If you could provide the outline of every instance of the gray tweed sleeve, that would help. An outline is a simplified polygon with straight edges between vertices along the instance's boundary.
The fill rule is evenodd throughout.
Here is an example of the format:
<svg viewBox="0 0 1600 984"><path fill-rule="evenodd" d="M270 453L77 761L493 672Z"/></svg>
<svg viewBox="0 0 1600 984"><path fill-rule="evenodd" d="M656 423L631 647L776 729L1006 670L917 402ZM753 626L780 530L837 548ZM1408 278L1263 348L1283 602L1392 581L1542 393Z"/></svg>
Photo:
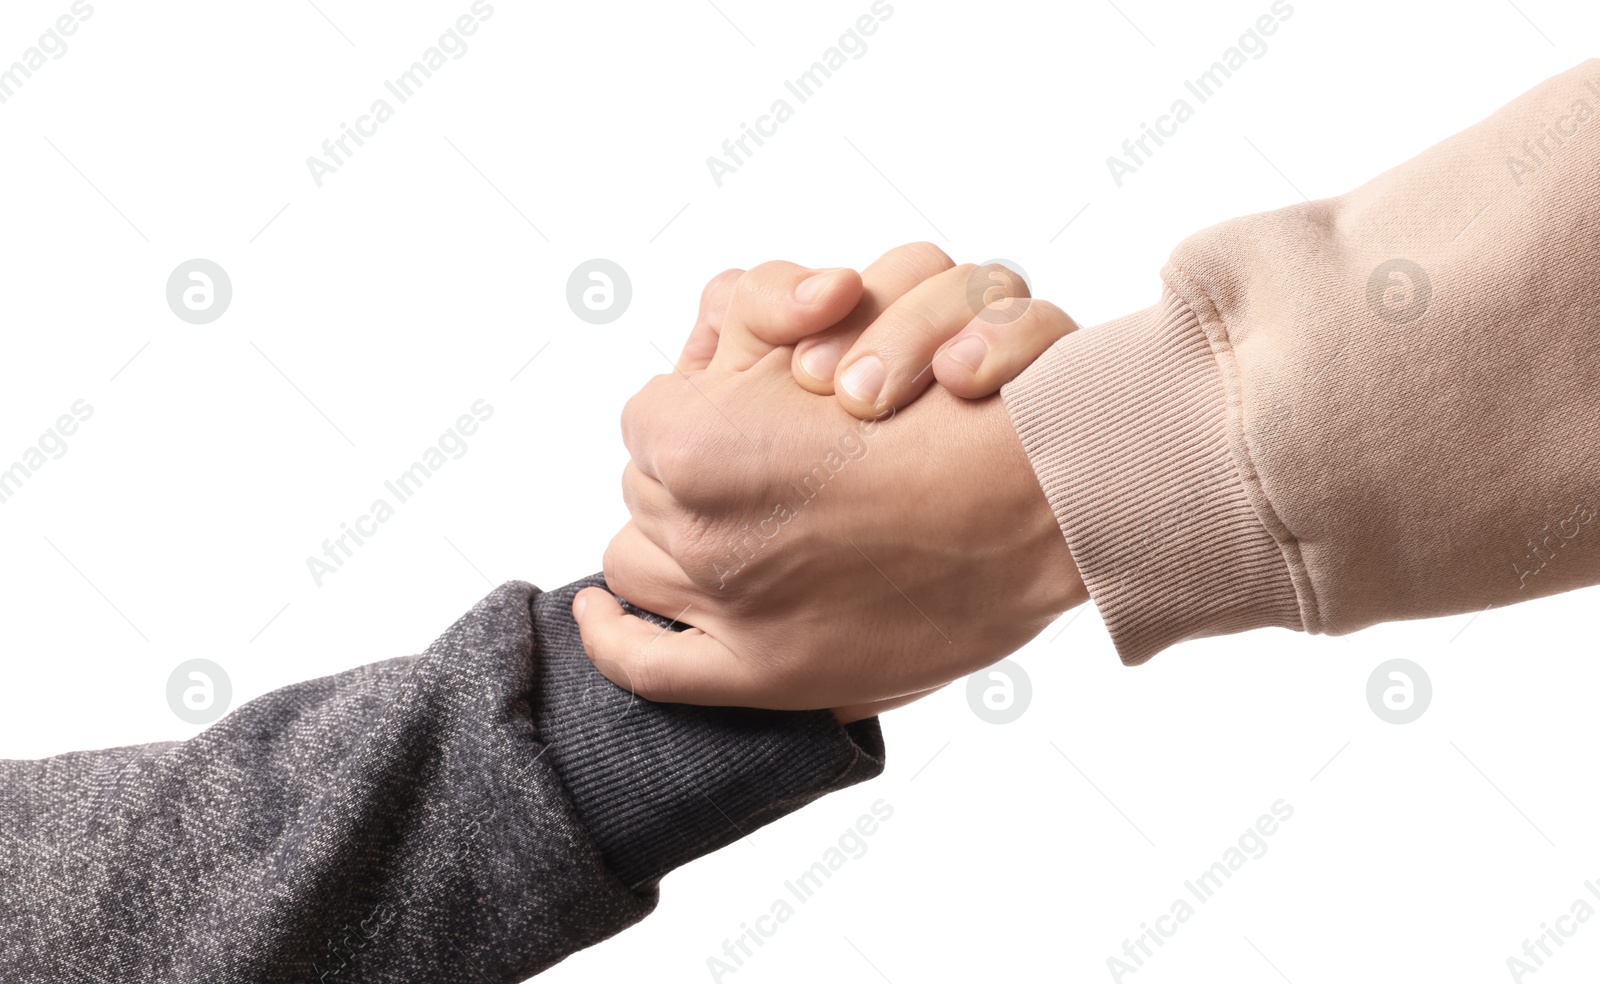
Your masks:
<svg viewBox="0 0 1600 984"><path fill-rule="evenodd" d="M551 593L514 581L496 589L419 656L390 660L265 694L190 740L0 763L0 982L47 982L518 982L636 922L652 911L662 875L828 793L881 773L884 751L876 720L841 728L827 712L789 713L652 704L609 684L586 659L568 608L576 589L604 583L596 576Z"/></svg>

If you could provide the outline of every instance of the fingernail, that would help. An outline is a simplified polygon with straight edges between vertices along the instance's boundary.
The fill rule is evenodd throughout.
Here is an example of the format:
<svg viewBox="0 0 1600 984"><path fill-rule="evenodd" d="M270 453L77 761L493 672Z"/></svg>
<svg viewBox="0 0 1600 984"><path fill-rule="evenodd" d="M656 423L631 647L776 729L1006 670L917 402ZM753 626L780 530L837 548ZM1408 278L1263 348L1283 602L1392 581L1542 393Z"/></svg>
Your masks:
<svg viewBox="0 0 1600 984"><path fill-rule="evenodd" d="M875 406L885 381L885 370L882 361L874 356L866 356L853 363L843 374L841 384L848 395L861 402Z"/></svg>
<svg viewBox="0 0 1600 984"><path fill-rule="evenodd" d="M586 607L587 601L586 597L580 595L574 600L573 610L575 619L581 620L583 616Z"/></svg>
<svg viewBox="0 0 1600 984"><path fill-rule="evenodd" d="M800 364L804 371L816 380L824 382L831 381L839 363L841 354L837 343L830 341L822 341L812 345L800 355Z"/></svg>
<svg viewBox="0 0 1600 984"><path fill-rule="evenodd" d="M796 300L803 304L809 304L814 303L838 272L840 268L835 268L815 274L801 281L796 287L794 293Z"/></svg>
<svg viewBox="0 0 1600 984"><path fill-rule="evenodd" d="M971 370L976 371L981 365L989 349L986 341L979 335L966 335L945 350L944 355Z"/></svg>

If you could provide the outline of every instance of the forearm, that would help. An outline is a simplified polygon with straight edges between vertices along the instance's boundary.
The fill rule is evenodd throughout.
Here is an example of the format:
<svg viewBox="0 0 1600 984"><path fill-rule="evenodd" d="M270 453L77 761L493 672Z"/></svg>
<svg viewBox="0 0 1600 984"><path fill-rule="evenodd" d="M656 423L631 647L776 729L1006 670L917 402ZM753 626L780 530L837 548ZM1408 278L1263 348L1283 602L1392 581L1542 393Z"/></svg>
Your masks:
<svg viewBox="0 0 1600 984"><path fill-rule="evenodd" d="M840 729L826 712L790 714L649 704L611 686L585 658L568 611L572 592L592 579L548 595L516 581L498 588L419 657L387 661L281 690L251 702L191 741L0 764L0 978L21 982L56 980L75 964L120 981L192 980L253 982L339 980L519 981L643 918L653 908L661 875L833 790L881 770L881 747L875 721Z"/></svg>
<svg viewBox="0 0 1600 984"><path fill-rule="evenodd" d="M1600 582L1600 533L1592 524L1600 478L1592 436L1600 425L1600 355L1594 346L1600 216L1600 62L1593 61L1541 85L1484 121L1345 196L1226 222L1184 241L1165 270L1164 298L1150 310L1065 338L1004 392L1008 407L1084 579L1125 661L1138 662L1182 639L1272 625L1339 634L1381 621L1460 613Z"/></svg>

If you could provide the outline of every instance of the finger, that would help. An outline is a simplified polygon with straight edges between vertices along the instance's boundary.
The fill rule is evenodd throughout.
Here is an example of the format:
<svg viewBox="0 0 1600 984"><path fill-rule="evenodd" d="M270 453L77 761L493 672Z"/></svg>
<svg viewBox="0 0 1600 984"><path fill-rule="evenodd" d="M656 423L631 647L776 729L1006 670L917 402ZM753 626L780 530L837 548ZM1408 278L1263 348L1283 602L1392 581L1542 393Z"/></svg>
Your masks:
<svg viewBox="0 0 1600 984"><path fill-rule="evenodd" d="M743 706L759 691L761 681L754 671L725 646L697 628L676 632L660 628L639 617L627 614L614 596L599 588L587 588L575 595L573 609L585 650L598 670L614 683L646 699L658 702L691 703L716 706Z"/></svg>
<svg viewBox="0 0 1600 984"><path fill-rule="evenodd" d="M603 574L610 589L639 607L670 616L692 607L701 599L701 593L691 578L664 548L645 535L636 522L630 520L609 542L603 556Z"/></svg>
<svg viewBox="0 0 1600 984"><path fill-rule="evenodd" d="M756 541L749 531L751 524L745 523L742 531L720 541L710 534L715 525L697 521L693 514L698 490L691 485L687 497L674 494L669 485L649 475L630 460L623 474L623 498L630 515L629 526L665 554L675 566L675 570L653 564L645 570L651 573L679 574L694 583L720 585L725 572L734 566L742 567L739 550L749 553L748 544ZM677 579L669 577L668 584L679 583ZM739 490L735 488L728 491L737 497ZM625 542L617 544L617 549L623 549ZM769 518L763 513L757 520ZM669 601L678 595L669 594Z"/></svg>
<svg viewBox="0 0 1600 984"><path fill-rule="evenodd" d="M865 420L907 405L935 380L930 366L939 347L988 310L981 301L984 296L996 297L995 306L1003 306L1008 299L1026 296L1027 284L1017 275L988 280L994 268L964 264L922 282L889 307L862 335L842 360L835 384L840 402L850 413ZM991 284L980 291L973 288L978 284Z"/></svg>
<svg viewBox="0 0 1600 984"><path fill-rule="evenodd" d="M778 346L791 344L842 320L861 298L862 283L859 273L846 267L818 270L783 261L772 261L753 268L738 279L720 331L717 349L708 367L715 370L743 371Z"/></svg>
<svg viewBox="0 0 1600 984"><path fill-rule="evenodd" d="M971 399L986 397L997 392L1061 338L1080 327L1065 311L1048 301L1028 299L1003 301L1004 313L988 310L973 319L962 332L943 346L933 360L933 371L939 383L956 395Z"/></svg>
<svg viewBox="0 0 1600 984"><path fill-rule="evenodd" d="M661 481L645 473L631 458L623 470L622 483L623 499L632 521L648 539L667 550L670 546L665 534L669 519L674 513L675 501Z"/></svg>
<svg viewBox="0 0 1600 984"><path fill-rule="evenodd" d="M706 394L703 384L695 380L701 373L672 372L652 377L625 403L620 417L622 441L631 459L645 474L665 482L670 472L675 475L692 474L697 464L695 453L718 453L728 440L740 441L744 439ZM697 442L698 452L688 447L690 436Z"/></svg>
<svg viewBox="0 0 1600 984"><path fill-rule="evenodd" d="M835 373L840 360L861 334L893 303L918 284L955 266L954 262L939 247L927 242L917 242L895 247L862 271L863 294L855 309L839 323L800 342L792 355L792 375L803 388L820 395L833 395Z"/></svg>
<svg viewBox="0 0 1600 984"><path fill-rule="evenodd" d="M744 274L743 270L729 269L711 279L702 292L697 320L675 366L680 371L692 371L706 368L715 354L722 325L738 279Z"/></svg>

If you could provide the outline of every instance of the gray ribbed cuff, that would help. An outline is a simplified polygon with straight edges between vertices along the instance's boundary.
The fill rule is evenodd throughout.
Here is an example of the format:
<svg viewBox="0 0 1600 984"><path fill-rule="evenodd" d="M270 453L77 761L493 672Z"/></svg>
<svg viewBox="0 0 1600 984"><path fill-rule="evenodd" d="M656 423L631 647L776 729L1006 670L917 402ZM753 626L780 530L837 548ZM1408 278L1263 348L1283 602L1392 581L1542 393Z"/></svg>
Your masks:
<svg viewBox="0 0 1600 984"><path fill-rule="evenodd" d="M552 592L538 594L533 601L537 686L533 715L536 728L589 833L610 868L633 889L650 889L667 871L724 846L830 792L880 775L885 761L882 737L876 718L841 727L829 711L787 712L653 703L628 693L601 676L583 651L570 614L572 598L582 587L605 587L602 576L595 575ZM668 620L630 607L629 611L662 626L675 625Z"/></svg>

